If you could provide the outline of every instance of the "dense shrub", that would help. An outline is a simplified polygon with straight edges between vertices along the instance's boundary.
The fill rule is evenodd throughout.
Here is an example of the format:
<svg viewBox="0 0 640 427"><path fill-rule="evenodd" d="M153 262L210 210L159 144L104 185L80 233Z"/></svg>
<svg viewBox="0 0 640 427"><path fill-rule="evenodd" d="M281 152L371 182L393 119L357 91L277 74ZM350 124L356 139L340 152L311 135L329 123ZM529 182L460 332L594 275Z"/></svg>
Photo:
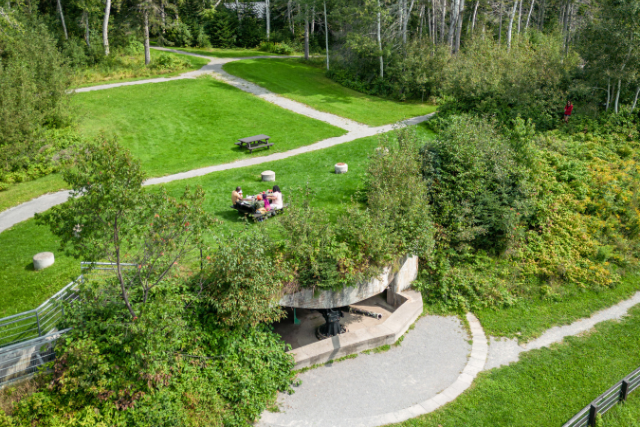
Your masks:
<svg viewBox="0 0 640 427"><path fill-rule="evenodd" d="M277 54L291 55L295 52L290 46L283 42L281 43L261 41L258 48L260 51Z"/></svg>
<svg viewBox="0 0 640 427"><path fill-rule="evenodd" d="M30 18L15 15L11 17L12 21L0 18L0 147L18 143L29 143L36 132L43 129L64 127L69 120L67 87L69 83L69 73L53 38L43 24Z"/></svg>
<svg viewBox="0 0 640 427"><path fill-rule="evenodd" d="M633 269L640 254L640 246L637 238L640 221L638 203L637 159L640 154L637 125L629 118L614 116L598 120L581 119L562 129L537 134L521 120L510 126L515 130L500 134L493 125L470 117L449 117L437 140L425 147L425 177L431 190L432 210L438 231L436 235L437 249L433 260L425 260L419 287L430 302L450 308L463 309L511 304L522 298L556 298L581 288L600 289L614 286L625 272Z"/></svg>

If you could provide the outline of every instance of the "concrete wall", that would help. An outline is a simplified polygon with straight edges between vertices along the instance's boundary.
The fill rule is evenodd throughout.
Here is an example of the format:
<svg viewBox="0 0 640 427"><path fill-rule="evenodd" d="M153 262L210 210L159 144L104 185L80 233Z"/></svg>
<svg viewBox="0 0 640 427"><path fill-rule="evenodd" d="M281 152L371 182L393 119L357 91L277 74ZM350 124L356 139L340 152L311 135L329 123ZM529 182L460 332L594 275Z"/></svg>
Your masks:
<svg viewBox="0 0 640 427"><path fill-rule="evenodd" d="M386 267L380 276L367 282L350 287L346 287L338 291L324 290L315 292L311 289L304 289L292 294L284 295L279 302L281 306L297 308L317 309L341 307L356 303L381 293L389 287L388 294L392 294L390 305L398 306L394 295L410 287L411 283L416 279L418 272L418 257L406 256L398 260L396 267Z"/></svg>

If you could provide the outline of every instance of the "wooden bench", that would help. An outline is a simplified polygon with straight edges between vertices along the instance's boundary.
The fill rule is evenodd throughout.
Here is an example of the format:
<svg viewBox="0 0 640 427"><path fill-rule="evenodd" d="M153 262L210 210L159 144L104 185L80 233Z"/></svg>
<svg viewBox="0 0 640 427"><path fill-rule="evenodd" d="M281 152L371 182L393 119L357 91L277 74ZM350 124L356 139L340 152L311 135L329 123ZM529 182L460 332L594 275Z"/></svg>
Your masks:
<svg viewBox="0 0 640 427"><path fill-rule="evenodd" d="M266 147L269 148L275 144L268 142L270 138L269 136L262 134L257 135L240 139L234 144L240 146L241 149L245 144L249 150L251 154L254 149Z"/></svg>

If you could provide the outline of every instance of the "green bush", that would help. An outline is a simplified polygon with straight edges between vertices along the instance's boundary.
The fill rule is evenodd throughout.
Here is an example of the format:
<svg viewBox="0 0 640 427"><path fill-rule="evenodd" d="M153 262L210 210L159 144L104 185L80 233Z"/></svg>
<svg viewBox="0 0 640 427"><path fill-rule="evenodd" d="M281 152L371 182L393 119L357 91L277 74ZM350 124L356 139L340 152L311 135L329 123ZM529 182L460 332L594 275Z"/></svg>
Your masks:
<svg viewBox="0 0 640 427"><path fill-rule="evenodd" d="M43 24L31 17L27 18L16 14L10 14L8 19L0 19L0 146L3 152L10 145L22 143L28 144L38 131L66 126L69 122L68 95L66 90L70 82L70 73L64 63L64 58L58 50L54 39Z"/></svg>
<svg viewBox="0 0 640 427"><path fill-rule="evenodd" d="M294 50L290 46L283 42L282 43L262 41L257 49L264 52L278 54L290 55L294 54Z"/></svg>

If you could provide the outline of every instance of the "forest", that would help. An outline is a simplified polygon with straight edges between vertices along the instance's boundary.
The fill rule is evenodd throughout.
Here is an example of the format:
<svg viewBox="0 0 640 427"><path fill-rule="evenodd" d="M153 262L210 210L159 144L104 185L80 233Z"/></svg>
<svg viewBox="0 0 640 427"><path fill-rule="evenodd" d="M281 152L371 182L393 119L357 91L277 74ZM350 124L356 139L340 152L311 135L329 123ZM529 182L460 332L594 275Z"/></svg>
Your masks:
<svg viewBox="0 0 640 427"><path fill-rule="evenodd" d="M68 308L63 327L73 328L60 343L50 369L22 386L0 392L0 426L243 426L255 422L265 410L276 410L276 393L292 393L296 384L292 358L271 325L286 315L277 303L283 293L302 288L335 290L375 277L400 254L420 256L420 275L414 284L430 313L458 314L473 311L492 336L528 339L540 335L546 327L586 316L636 291L640 243L640 0L268 0L261 2L195 0L0 0L0 211L54 190L71 189L72 199L0 234L0 261L10 265L18 248L46 239L60 249L59 264L71 271L77 260L115 261L119 275L80 287L82 303ZM232 130L254 128L237 119L242 115L279 136L288 150L346 134L344 129L296 116L206 76L158 84L83 93L77 89L154 77L173 77L203 68L211 59L246 58L220 68L283 96L365 126L394 126L401 119L438 111L428 122L299 156L301 161L281 160L263 165L287 171L291 205L286 214L267 224L240 223L219 209L229 203L215 189L255 184L261 165L236 175L223 171L160 186L143 186L145 180L240 159L227 151L214 158L187 129L215 116L206 132L226 143ZM18 295L29 272L21 266L0 271L1 284ZM349 178L337 185L320 166L349 157ZM133 273L121 273L121 262L139 266ZM36 297L44 299L57 290L54 285ZM177 151L168 131L183 143ZM439 425L432 418L414 425ZM282 129L297 129L289 140ZM567 102L576 107L566 118Z"/></svg>

